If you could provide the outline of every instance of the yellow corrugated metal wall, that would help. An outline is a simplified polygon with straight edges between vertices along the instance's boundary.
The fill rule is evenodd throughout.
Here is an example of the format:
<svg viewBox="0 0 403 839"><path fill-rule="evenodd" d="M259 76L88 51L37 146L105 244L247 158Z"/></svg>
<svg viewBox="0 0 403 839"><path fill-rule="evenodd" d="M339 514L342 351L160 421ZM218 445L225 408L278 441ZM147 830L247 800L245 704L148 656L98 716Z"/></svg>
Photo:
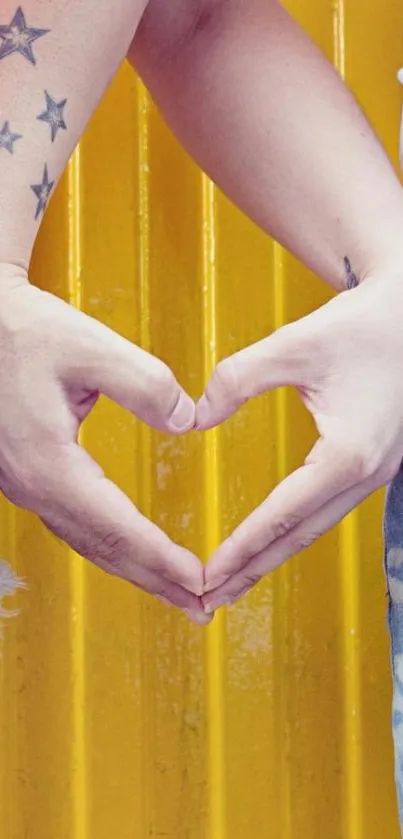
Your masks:
<svg viewBox="0 0 403 839"><path fill-rule="evenodd" d="M391 697L382 566L381 497L377 495L346 522L272 576L232 610L221 613L207 632L191 626L185 618L80 560L54 540L34 518L1 502L0 554L28 579L30 592L18 595L22 614L6 626L1 662L0 769L1 839L246 839L398 839L390 726ZM216 360L320 304L327 296L327 288L250 224L205 179L172 138L129 67L125 65L96 114L51 206L36 251L32 279L168 361L192 395L198 396ZM314 438L312 424L294 394L281 392L256 400L217 432L176 439L153 433L105 399L86 424L83 441L109 474L168 533L206 558L216 543L260 501L281 476L299 464ZM400 95L394 74L403 61L403 9L401 0L294 0L288 5L346 75L396 161Z"/></svg>

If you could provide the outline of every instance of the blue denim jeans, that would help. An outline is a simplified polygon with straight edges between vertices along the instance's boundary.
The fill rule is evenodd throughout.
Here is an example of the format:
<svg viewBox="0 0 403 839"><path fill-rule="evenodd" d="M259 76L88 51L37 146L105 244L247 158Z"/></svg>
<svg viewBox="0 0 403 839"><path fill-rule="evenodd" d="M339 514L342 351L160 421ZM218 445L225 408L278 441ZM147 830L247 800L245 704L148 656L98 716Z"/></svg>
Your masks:
<svg viewBox="0 0 403 839"><path fill-rule="evenodd" d="M395 773L400 822L403 831L403 465L400 471L388 488L384 521L385 543L385 560L388 594L388 619L391 642L391 653L393 684L392 726L395 752Z"/></svg>

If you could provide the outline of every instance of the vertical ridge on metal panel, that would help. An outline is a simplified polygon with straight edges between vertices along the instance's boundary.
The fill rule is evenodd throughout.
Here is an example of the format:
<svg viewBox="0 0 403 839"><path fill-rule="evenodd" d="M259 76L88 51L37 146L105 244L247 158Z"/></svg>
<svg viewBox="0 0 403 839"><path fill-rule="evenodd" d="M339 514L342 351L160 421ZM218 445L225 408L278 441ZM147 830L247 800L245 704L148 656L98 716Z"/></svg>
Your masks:
<svg viewBox="0 0 403 839"><path fill-rule="evenodd" d="M226 839L227 831L225 809L225 728L223 682L223 647L225 627L224 612L220 611L207 631L207 681L208 685L207 704L209 738L207 747L209 751L209 791L210 835L212 839ZM203 334L205 381L207 382L217 363L217 270L216 189L206 176L201 177L202 198L203 272ZM219 429L214 429L204 436L205 472L204 514L205 518L205 553L207 558L218 545L220 536L219 441Z"/></svg>
<svg viewBox="0 0 403 839"><path fill-rule="evenodd" d="M72 654L71 665L73 680L72 703L73 707L72 764L74 796L74 813L73 820L75 836L79 839L86 839L86 776L86 727L85 676L85 643L84 636L85 614L84 588L85 582L85 569L83 560L71 551L68 557L71 576L71 605L70 609L71 625L71 646ZM69 249L68 272L68 286L69 300L75 308L81 309L82 305L81 273L82 267L82 235L81 150L79 146L75 151L69 163L67 172L68 184L69 217L68 240Z"/></svg>

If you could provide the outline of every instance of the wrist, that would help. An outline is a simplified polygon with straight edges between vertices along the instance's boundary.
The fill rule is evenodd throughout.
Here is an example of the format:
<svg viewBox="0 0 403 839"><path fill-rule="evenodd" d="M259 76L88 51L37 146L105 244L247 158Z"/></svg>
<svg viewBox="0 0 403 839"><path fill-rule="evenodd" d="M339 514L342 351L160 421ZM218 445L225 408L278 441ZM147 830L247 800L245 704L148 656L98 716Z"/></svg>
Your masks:
<svg viewBox="0 0 403 839"><path fill-rule="evenodd" d="M390 278L399 278L402 283L403 273L403 249L401 241L396 243L391 242L389 246L382 249L373 250L360 254L355 254L352 256L346 254L343 258L343 279L342 288L337 289L343 291L367 282L375 277L379 279L381 277ZM402 225L402 235L403 233L403 223Z"/></svg>
<svg viewBox="0 0 403 839"><path fill-rule="evenodd" d="M24 284L29 285L28 272L28 266L23 261L9 260L6 261L0 260L0 293L4 289L16 288Z"/></svg>

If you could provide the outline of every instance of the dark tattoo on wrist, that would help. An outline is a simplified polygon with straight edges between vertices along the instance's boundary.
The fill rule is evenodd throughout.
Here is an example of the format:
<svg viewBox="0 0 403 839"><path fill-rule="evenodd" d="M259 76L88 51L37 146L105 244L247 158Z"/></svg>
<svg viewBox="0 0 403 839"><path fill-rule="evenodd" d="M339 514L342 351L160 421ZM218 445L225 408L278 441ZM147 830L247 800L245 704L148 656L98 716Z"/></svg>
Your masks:
<svg viewBox="0 0 403 839"><path fill-rule="evenodd" d="M0 25L0 60L15 53L19 53L33 65L37 64L31 44L36 40L47 34L51 30L45 29L32 28L27 26L25 16L21 7L18 7L9 25Z"/></svg>
<svg viewBox="0 0 403 839"><path fill-rule="evenodd" d="M45 165L41 184L35 184L30 187L37 197L37 205L35 215L35 221L45 212L50 195L55 182L49 180L47 164Z"/></svg>
<svg viewBox="0 0 403 839"><path fill-rule="evenodd" d="M17 140L21 139L23 135L16 133L11 132L9 125L9 121L5 121L0 131L0 149L7 150L10 154L14 154L14 144Z"/></svg>
<svg viewBox="0 0 403 839"><path fill-rule="evenodd" d="M53 143L60 128L66 131L67 127L64 118L63 112L67 102L67 98L58 102L51 97L47 91L45 91L46 105L46 110L36 117L39 120L48 123L51 129L51 139Z"/></svg>
<svg viewBox="0 0 403 839"><path fill-rule="evenodd" d="M345 256L343 261L345 270L346 278L346 283L347 289L352 289L359 285L359 281L356 275L353 271L349 260L347 256Z"/></svg>

